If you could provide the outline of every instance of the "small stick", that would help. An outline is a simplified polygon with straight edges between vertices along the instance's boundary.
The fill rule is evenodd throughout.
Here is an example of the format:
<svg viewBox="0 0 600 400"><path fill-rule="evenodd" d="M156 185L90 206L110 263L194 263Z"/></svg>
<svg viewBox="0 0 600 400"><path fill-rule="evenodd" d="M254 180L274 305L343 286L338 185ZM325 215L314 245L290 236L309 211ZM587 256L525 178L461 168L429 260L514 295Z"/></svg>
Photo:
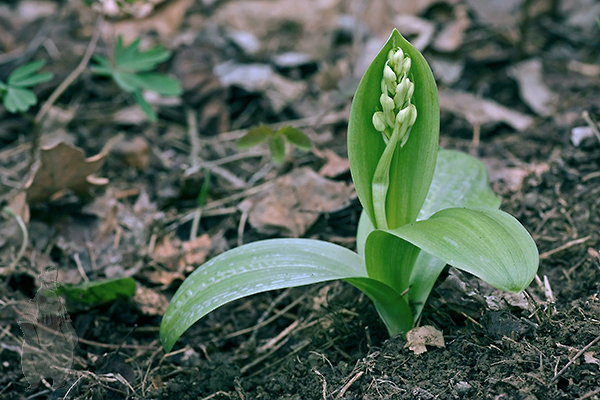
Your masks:
<svg viewBox="0 0 600 400"><path fill-rule="evenodd" d="M101 26L103 22L103 16L101 13L97 19L95 30L93 33L92 38L79 64L55 90L49 97L35 116L35 123L39 124L55 102L62 94L81 74L85 70L90 59L95 49L99 36L100 36Z"/></svg>
<svg viewBox="0 0 600 400"><path fill-rule="evenodd" d="M9 208L4 206L1 211L15 219L22 233L23 239L22 243L17 256L9 266L7 271L13 271L24 254L28 243L28 232L23 219Z"/></svg>
<svg viewBox="0 0 600 400"><path fill-rule="evenodd" d="M594 122L589 115L588 111L583 111L582 116L585 119L589 126L592 130L597 139L600 141L600 132L597 125Z"/></svg>
<svg viewBox="0 0 600 400"><path fill-rule="evenodd" d="M555 376L551 379L550 383L552 383L558 379L567 369L570 365L588 349L592 346L597 342L600 341L600 336L598 336L576 354Z"/></svg>
<svg viewBox="0 0 600 400"><path fill-rule="evenodd" d="M583 238L578 239L565 243L565 244L554 249L540 254L539 258L542 259L546 259L550 257L552 255L567 249L576 245L581 244L589 240L592 236L590 235Z"/></svg>
<svg viewBox="0 0 600 400"><path fill-rule="evenodd" d="M343 397L352 384L358 380L364 373L364 371L360 371L349 380L340 391L336 397L337 398L343 398Z"/></svg>

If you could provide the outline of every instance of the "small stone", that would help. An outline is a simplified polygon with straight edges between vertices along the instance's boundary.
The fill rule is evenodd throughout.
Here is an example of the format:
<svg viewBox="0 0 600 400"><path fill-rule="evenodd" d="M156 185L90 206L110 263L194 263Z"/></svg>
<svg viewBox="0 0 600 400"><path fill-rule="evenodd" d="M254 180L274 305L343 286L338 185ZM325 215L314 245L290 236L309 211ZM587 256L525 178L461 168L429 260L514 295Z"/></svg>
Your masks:
<svg viewBox="0 0 600 400"><path fill-rule="evenodd" d="M459 381L455 386L455 389L458 394L462 396L467 394L471 388L471 385L467 382L463 381Z"/></svg>

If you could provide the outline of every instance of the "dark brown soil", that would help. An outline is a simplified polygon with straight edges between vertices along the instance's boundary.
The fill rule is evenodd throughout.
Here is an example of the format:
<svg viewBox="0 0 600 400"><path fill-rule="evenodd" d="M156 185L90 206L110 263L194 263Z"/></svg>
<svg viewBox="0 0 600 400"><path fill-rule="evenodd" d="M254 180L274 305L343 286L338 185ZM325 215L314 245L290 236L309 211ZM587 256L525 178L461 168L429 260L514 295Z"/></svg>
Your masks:
<svg viewBox="0 0 600 400"><path fill-rule="evenodd" d="M157 338L162 312L145 310L133 299L92 308L70 305L69 314L80 340L76 349L73 370L65 388L26 393L27 383L21 369L21 334L12 305L35 296L37 275L45 262L55 262L69 279L81 280L73 254L83 254L77 236L90 235L105 221L85 208L90 200L70 195L33 206L29 228L32 241L17 270L4 275L0 291L0 399L265 399L387 399L600 400L600 142L593 135L575 146L570 139L572 127L587 125L580 113L587 110L594 121L600 120L600 75L583 75L568 68L569 61L600 65L600 32L578 29L563 23L567 16L533 9L524 43L517 25L500 34L469 13L472 23L451 59L464 61L464 72L449 88L470 92L525 114L533 115L506 69L523 59L538 57L543 61L544 83L560 97L556 111L547 117L536 116L532 125L521 133L504 123L482 124L480 144L473 146L473 127L463 118L442 110L441 146L478 154L490 167L495 192L502 198L502 208L517 217L533 236L540 250L539 284L534 281L528 290L529 307L505 306L501 311L455 301L462 295L443 285L453 271L444 271L424 311L421 325L432 325L443 332L446 348L429 347L426 353L414 355L402 337L389 338L369 299L347 283L336 282L261 294L223 306L197 323L179 340L172 353L165 354ZM186 124L187 108L198 112L202 160L217 160L237 154L232 140L257 123L276 123L316 116L325 104L344 117L303 127L320 151L330 149L345 158L346 118L351 99L341 91L327 92L323 83L326 64L351 62L354 52L348 31L329 32L335 52L302 67L280 68L277 74L308 84L298 104L275 110L266 94L221 87L210 71L217 64L232 58L244 63L268 62L269 51L251 57L210 29L194 27L194 15L211 16L229 2L201 1L188 8L181 30L197 30L194 43L173 45L173 57L163 70L196 81L187 85L182 105L161 107L158 124L114 122L113 113L134 103L104 80L84 73L57 102L59 106L78 110L61 128L90 156L98 153L108 140L121 132L127 140L142 136L149 147L151 162L144 168L136 168L121 155L112 152L98 175L111 179L108 187L94 193L95 199L110 190L129 211L145 192L155 207L151 218L130 214L145 222L140 232L123 233L124 248L113 254L109 251L114 235L104 242L93 243L100 257L116 256L117 273L92 269L89 258L79 260L91 279L130 274L142 285L169 299L182 281L179 277L160 283L149 276L151 271L192 272L169 259L159 259L146 250L152 237L180 243L190 238L191 218L204 173L186 175L191 147ZM58 79L42 86L38 94L42 102L76 65L82 53L71 49L85 46L94 23L76 17L79 13L61 2L64 12L19 25L13 34L15 42L27 44L39 27L58 22L49 37L65 56L48 63ZM322 214L303 237L327 240L352 248L360 207L356 198L341 210ZM208 233L211 239L209 258L237 244L241 213L236 211L209 214L201 219L199 234ZM0 111L0 151L28 145L32 139L28 120ZM255 183L263 183L305 165L317 171L326 161L316 153L293 152L282 167L272 168ZM265 154L223 166L245 182L270 161ZM20 240L18 230L8 231L8 218L0 221L0 263L10 260ZM215 201L240 192L225 178L212 174L209 201ZM455 6L443 3L424 9L419 16L440 26L446 23ZM0 65L0 79L29 58L49 57L43 46ZM294 50L294 26L282 24L280 50ZM272 237L245 224L243 243ZM28 157L26 151L18 161L0 158L0 167L10 170ZM489 288L470 277L463 279L483 296ZM505 173L508 168L522 177L514 187ZM333 179L350 183L348 171ZM440 56L436 51L427 49L426 58Z"/></svg>

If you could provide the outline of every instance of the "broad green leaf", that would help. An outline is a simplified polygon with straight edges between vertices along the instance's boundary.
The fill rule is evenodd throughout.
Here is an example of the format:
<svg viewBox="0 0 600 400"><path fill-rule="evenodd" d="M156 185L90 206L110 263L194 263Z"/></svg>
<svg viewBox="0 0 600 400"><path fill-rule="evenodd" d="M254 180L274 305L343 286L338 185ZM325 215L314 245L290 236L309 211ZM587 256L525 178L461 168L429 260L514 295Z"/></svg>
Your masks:
<svg viewBox="0 0 600 400"><path fill-rule="evenodd" d="M413 317L410 306L407 301L407 296L403 296L387 285L374 279L364 278L352 278L346 280L367 295L373 302L379 314L386 326L391 337L401 333L405 333L412 328Z"/></svg>
<svg viewBox="0 0 600 400"><path fill-rule="evenodd" d="M419 214L418 220L426 219L436 212L446 208L455 207L480 207L499 208L500 200L491 190L487 170L484 164L475 158L463 152L439 149L434 176L427 197ZM417 320L436 281L446 264L425 251L421 251L413 268L410 280L411 284L410 303Z"/></svg>
<svg viewBox="0 0 600 400"><path fill-rule="evenodd" d="M146 114L150 121L155 122L159 119L156 113L150 105L144 98L140 90L137 90L133 92L134 97L136 101L140 106L143 112Z"/></svg>
<svg viewBox="0 0 600 400"><path fill-rule="evenodd" d="M15 85L22 80L29 77L34 74L45 65L45 60L38 60L40 61L31 62L20 67L14 70L9 76L7 82L10 85Z"/></svg>
<svg viewBox="0 0 600 400"><path fill-rule="evenodd" d="M402 293L409 288L411 268L415 263L419 253L419 248L406 241L400 240L395 236L383 230L374 230L367 238L365 248L365 261L367 272L370 278L377 280L386 284L398 292Z"/></svg>
<svg viewBox="0 0 600 400"><path fill-rule="evenodd" d="M164 96L178 96L182 94L182 88L180 82L175 79L162 74L154 73L141 73L135 75L141 88L147 90L153 91Z"/></svg>
<svg viewBox="0 0 600 400"><path fill-rule="evenodd" d="M283 135L287 138L288 142L302 150L307 151L311 149L312 145L311 141L303 132L296 128L290 126L280 128L279 133Z"/></svg>
<svg viewBox="0 0 600 400"><path fill-rule="evenodd" d="M119 47L120 38L119 38L115 52L115 63L117 68L133 72L141 72L153 70L157 65L167 60L171 56L171 52L165 49L161 46L156 46L148 50L140 52L138 48L140 40L139 38L126 48Z"/></svg>
<svg viewBox="0 0 600 400"><path fill-rule="evenodd" d="M23 88L30 87L42 83L49 81L53 78L53 73L49 72L45 72L43 73L37 74L22 78L22 79L17 82L11 83L11 86Z"/></svg>
<svg viewBox="0 0 600 400"><path fill-rule="evenodd" d="M352 104L348 129L348 154L352 175L360 201L370 219L374 222L374 209L371 184L379 161L386 147L381 134L372 125L372 114L378 110L383 68L389 51L393 47L398 46L412 58L411 74L415 87L412 103L416 106L418 115L409 138L405 146L395 152L391 164L386 204L388 225L391 229L415 220L427 194L434 170L438 146L439 126L439 110L436 84L428 64L420 53L395 30L392 34L362 78Z"/></svg>
<svg viewBox="0 0 600 400"><path fill-rule="evenodd" d="M269 144L272 159L275 164L280 164L284 161L285 155L285 141L281 135L276 134L276 135L270 137Z"/></svg>
<svg viewBox="0 0 600 400"><path fill-rule="evenodd" d="M502 211L489 208L449 208L437 212L428 219L412 223L393 230L385 231L377 230L372 232L367 239L367 246L373 246L373 251L389 251L389 236L393 235L408 242L444 262L474 275L500 289L512 292L520 292L528 286L535 276L539 262L538 250L533 240L525 228L512 216ZM416 271L410 278L419 279L419 275Z"/></svg>
<svg viewBox="0 0 600 400"><path fill-rule="evenodd" d="M451 207L482 207L499 208L500 200L492 191L489 182L487 170L484 164L474 157L458 151L439 149L434 175L426 198L417 220L427 219L434 213L440 210ZM375 228L363 210L359 220L357 236L357 250L359 254L364 254L364 243L368 234Z"/></svg>
<svg viewBox="0 0 600 400"><path fill-rule="evenodd" d="M113 79L118 86L123 90L127 92L132 93L139 90L139 83L137 78L135 74L125 72L117 71L113 71L112 75Z"/></svg>
<svg viewBox="0 0 600 400"><path fill-rule="evenodd" d="M321 241L306 239L272 239L248 244L228 251L212 259L195 270L182 284L173 297L161 323L160 332L161 341L166 351L170 351L177 340L188 328L205 315L228 302L254 294L271 290L305 285L332 280L355 278L367 278L363 258L341 246ZM367 286L363 281L350 281L357 286ZM381 285L373 284L381 289Z"/></svg>
<svg viewBox="0 0 600 400"><path fill-rule="evenodd" d="M6 108L9 112L14 113L21 111L24 112L28 110L33 105L37 104L37 98L31 90L27 89L13 87L9 86L7 89L3 99L3 103Z"/></svg>
<svg viewBox="0 0 600 400"><path fill-rule="evenodd" d="M259 125L249 130L247 134L238 140L236 147L241 150L250 148L255 146L261 143L269 137L274 134L273 130L269 127L265 125Z"/></svg>
<svg viewBox="0 0 600 400"><path fill-rule="evenodd" d="M121 278L101 280L91 281L76 285L66 284L59 287L58 292L65 295L71 300L91 305L96 305L116 300L123 297L127 298L131 297L135 294L136 286L136 281L132 278L129 277L125 278Z"/></svg>

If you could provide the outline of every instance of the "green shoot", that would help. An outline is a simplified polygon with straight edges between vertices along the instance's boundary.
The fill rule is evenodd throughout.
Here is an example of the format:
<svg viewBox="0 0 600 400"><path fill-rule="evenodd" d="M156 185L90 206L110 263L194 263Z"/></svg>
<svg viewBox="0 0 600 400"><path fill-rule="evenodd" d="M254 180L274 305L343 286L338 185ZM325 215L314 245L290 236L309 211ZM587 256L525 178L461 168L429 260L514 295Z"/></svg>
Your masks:
<svg viewBox="0 0 600 400"><path fill-rule="evenodd" d="M38 101L37 97L33 91L27 88L52 80L53 76L52 72L37 73L45 64L44 59L39 61L31 62L16 69L10 74L6 82L0 81L0 97L6 109L11 113L24 112L28 111L30 107L36 105Z"/></svg>
<svg viewBox="0 0 600 400"><path fill-rule="evenodd" d="M278 165L284 162L286 148L286 142L298 148L303 151L309 151L312 145L310 139L298 129L290 126L283 127L276 131L265 125L260 125L249 130L247 134L240 139L237 143L237 149L247 149L268 141L270 150L271 157L274 163Z"/></svg>
<svg viewBox="0 0 600 400"><path fill-rule="evenodd" d="M348 128L348 152L352 176L363 210L357 232L357 253L335 244L309 239L273 239L247 244L223 253L200 266L185 280L172 299L161 324L160 335L165 350L170 352L179 337L195 322L216 308L231 301L260 292L339 279L345 280L364 292L373 302L390 335L404 334L418 323L423 307L437 278L447 264L470 273L503 290L519 293L530 284L537 272L539 256L535 243L525 228L513 217L498 209L500 202L491 190L485 166L473 157L456 151L438 149L439 121L438 95L433 75L424 57L395 30L361 79L353 101ZM259 143L269 137L269 133L262 128L244 138L246 144Z"/></svg>
<svg viewBox="0 0 600 400"><path fill-rule="evenodd" d="M139 51L140 38L136 40L128 46L124 47L120 36L116 44L112 62L107 58L95 55L94 60L97 64L91 68L94 73L101 76L109 77L124 91L133 94L134 98L146 115L153 122L157 120L157 114L143 97L142 92L146 90L151 91L163 96L178 96L182 94L182 89L178 80L156 72L152 72L158 65L170 58L171 52L159 46L145 51Z"/></svg>

